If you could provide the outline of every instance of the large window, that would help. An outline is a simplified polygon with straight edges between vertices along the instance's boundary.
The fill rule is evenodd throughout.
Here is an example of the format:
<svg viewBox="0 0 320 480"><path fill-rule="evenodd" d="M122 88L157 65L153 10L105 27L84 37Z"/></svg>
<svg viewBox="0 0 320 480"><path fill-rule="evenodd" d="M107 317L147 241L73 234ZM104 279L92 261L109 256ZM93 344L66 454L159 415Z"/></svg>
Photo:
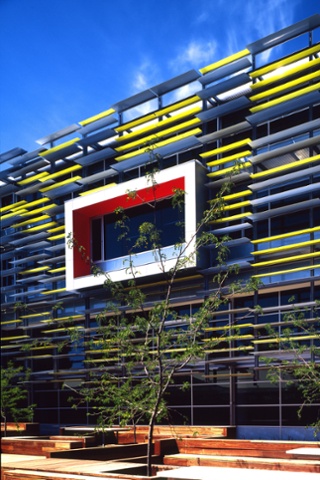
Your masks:
<svg viewBox="0 0 320 480"><path fill-rule="evenodd" d="M155 203L146 203L127 210L123 226L128 228L122 229L117 225L122 215L115 212L104 216L92 219L91 226L91 253L93 261L97 262L125 256L131 253L138 253L144 250L150 250L154 247L149 243L145 243L141 248L134 247L139 236L139 228L142 224L147 223L153 224L159 234L159 247L166 247L184 241L184 208L179 209L173 207L171 198L167 198Z"/></svg>

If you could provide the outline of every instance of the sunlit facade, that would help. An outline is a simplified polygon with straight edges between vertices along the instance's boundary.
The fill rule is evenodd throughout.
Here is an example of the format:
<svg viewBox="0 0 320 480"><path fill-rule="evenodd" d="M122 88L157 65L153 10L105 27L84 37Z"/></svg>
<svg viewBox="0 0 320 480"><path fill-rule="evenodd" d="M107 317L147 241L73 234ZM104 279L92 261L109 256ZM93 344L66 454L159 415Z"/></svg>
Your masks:
<svg viewBox="0 0 320 480"><path fill-rule="evenodd" d="M194 234L202 212L232 174L232 191L224 197L225 205L222 217L209 227L212 234L229 236L229 265L239 265L238 279L245 281L252 277L260 280L259 292L231 297L225 309L214 313L203 338L223 332L230 336L177 376L168 396L172 423L200 425L237 425L239 436L281 438L306 435L304 426L313 421L320 404L305 408L301 419L296 414L302 400L294 385L284 379L272 385L268 380L265 357L290 358L275 347L266 326L270 323L281 335L287 313L302 309L311 326L317 326L316 304L320 297L320 14L307 19L253 43L241 51L198 70L192 70L116 103L104 112L69 126L38 141L39 147L30 153L18 147L1 154L1 244L2 364L12 360L33 370L28 385L31 401L36 404L35 419L51 432L63 425L88 423L86 407L72 411L64 383L75 385L86 379L89 371L104 363L105 358L87 347L90 339L99 338L95 319L106 303L102 276L94 276L77 251L68 247L68 234L72 234L97 266L108 272L113 280L127 281L127 247L116 240L114 212L120 205L131 219L133 231L141 221L150 221L150 203L156 198L161 206L158 221L169 269L175 261L174 245L177 241L187 244ZM216 249L208 247L204 254L194 259L179 277L172 294L172 304L179 314L193 314L214 288L212 279L217 270ZM136 254L139 279L150 306L162 298L165 286L157 260L150 250ZM185 191L184 209L177 215L170 207L170 200L176 188ZM306 346L305 359L310 360L310 348L318 338L298 330L292 335ZM82 331L85 339L75 347L67 343L71 329ZM157 167L155 191L151 192L147 174L152 167ZM182 392L179 386L187 380L191 389ZM175 231L177 220L184 225L183 231ZM147 112L142 117L137 107L142 105ZM128 191L133 191L137 194L128 199Z"/></svg>

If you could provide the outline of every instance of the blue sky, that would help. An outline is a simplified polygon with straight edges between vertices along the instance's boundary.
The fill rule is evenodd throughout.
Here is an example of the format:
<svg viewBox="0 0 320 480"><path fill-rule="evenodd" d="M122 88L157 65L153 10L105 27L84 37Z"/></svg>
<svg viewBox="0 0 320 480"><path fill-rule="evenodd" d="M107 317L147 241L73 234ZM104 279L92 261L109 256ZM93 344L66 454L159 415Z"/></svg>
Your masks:
<svg viewBox="0 0 320 480"><path fill-rule="evenodd" d="M36 140L53 132L105 110L118 101L193 68L197 69L245 48L247 44L316 13L320 13L320 0L99 0L0 0L0 153L16 147L32 150L37 148Z"/></svg>

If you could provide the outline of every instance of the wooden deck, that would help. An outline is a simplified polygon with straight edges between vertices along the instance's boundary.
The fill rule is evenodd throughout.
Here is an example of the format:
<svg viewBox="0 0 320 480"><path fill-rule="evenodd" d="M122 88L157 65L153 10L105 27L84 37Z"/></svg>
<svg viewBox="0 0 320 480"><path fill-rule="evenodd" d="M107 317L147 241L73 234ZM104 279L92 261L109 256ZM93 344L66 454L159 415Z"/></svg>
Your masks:
<svg viewBox="0 0 320 480"><path fill-rule="evenodd" d="M212 432L202 431L203 437L199 435L199 427L195 427L197 434L188 427L190 432L184 437L187 431L176 429L174 437L171 430L157 431L154 443L154 464L159 466L156 478L194 478L192 477L179 477L178 471L185 472L185 467L189 467L188 473L195 472L194 467L210 468L219 473L215 480L228 480L223 473L233 469L234 475L229 478L241 480L236 471L249 472L255 471L260 480L267 478L265 472L273 471L271 479L276 480L273 473L291 473L293 480L300 478L302 474L316 478L314 474L320 474L320 458L297 458L295 452L304 449L318 453L317 443L313 442L272 441L244 440L225 438L207 438ZM25 445L22 438L13 439L21 450L19 456L3 453L2 458L1 480L86 480L131 478L127 471L123 470L133 466L143 466L146 462L146 451L145 432L142 431L143 443L127 444L127 436L123 444L111 444L103 446L87 446L88 437L80 441L77 437L60 436L44 439L38 439L38 447L33 446L33 453L41 452L41 456L25 456ZM9 439L3 439L3 444L8 448ZM36 440L29 437L29 441L31 445ZM146 478L138 475L135 479ZM129 432L120 432L125 436ZM265 476L259 474L263 471Z"/></svg>

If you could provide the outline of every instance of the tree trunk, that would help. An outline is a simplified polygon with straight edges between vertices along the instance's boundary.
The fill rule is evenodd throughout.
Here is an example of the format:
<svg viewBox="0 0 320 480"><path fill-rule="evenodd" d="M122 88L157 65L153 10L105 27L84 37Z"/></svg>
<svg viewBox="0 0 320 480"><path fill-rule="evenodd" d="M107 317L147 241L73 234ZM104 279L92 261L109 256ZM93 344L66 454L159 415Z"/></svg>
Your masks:
<svg viewBox="0 0 320 480"><path fill-rule="evenodd" d="M7 418L8 417L4 416L3 417L4 423L3 421L4 427L4 431L3 436L6 437L7 435Z"/></svg>
<svg viewBox="0 0 320 480"><path fill-rule="evenodd" d="M152 472L152 464L153 444L153 435L155 420L155 415L152 415L152 416L149 422L148 440L147 449L147 476L151 476Z"/></svg>

